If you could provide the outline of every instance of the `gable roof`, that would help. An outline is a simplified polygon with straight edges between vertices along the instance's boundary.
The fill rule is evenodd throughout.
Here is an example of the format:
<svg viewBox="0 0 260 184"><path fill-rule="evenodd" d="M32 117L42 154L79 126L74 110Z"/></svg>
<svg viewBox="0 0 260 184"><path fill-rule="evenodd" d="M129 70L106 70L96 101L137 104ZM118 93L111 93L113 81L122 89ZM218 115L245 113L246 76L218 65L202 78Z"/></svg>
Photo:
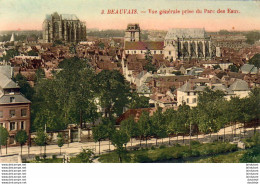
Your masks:
<svg viewBox="0 0 260 184"><path fill-rule="evenodd" d="M254 74L255 73L256 74L258 70L257 67L253 66L255 65L248 64L244 64L240 69L242 72L243 73L253 73Z"/></svg>
<svg viewBox="0 0 260 184"><path fill-rule="evenodd" d="M0 98L0 104L4 104L17 103L32 103L22 95L21 94L17 94L15 95L4 95L1 97ZM10 97L14 97L15 101L16 102L10 102Z"/></svg>
<svg viewBox="0 0 260 184"><path fill-rule="evenodd" d="M125 50L149 50L147 49L152 50L163 50L164 44L164 42L155 42L149 41L151 42L125 42Z"/></svg>
<svg viewBox="0 0 260 184"><path fill-rule="evenodd" d="M2 89L6 89L19 88L18 84L17 84L12 80L6 76L0 73L0 86Z"/></svg>
<svg viewBox="0 0 260 184"><path fill-rule="evenodd" d="M229 88L230 90L235 91L249 91L248 84L246 81L239 79L237 79Z"/></svg>

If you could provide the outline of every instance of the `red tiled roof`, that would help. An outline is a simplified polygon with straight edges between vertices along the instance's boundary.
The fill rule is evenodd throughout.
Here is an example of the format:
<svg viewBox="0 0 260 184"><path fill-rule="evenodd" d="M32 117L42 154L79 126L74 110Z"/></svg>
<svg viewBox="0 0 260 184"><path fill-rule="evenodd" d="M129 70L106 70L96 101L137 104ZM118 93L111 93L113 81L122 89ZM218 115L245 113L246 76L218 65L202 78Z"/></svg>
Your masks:
<svg viewBox="0 0 260 184"><path fill-rule="evenodd" d="M125 42L125 50L148 50L146 49L153 50L163 50L164 44L164 42Z"/></svg>

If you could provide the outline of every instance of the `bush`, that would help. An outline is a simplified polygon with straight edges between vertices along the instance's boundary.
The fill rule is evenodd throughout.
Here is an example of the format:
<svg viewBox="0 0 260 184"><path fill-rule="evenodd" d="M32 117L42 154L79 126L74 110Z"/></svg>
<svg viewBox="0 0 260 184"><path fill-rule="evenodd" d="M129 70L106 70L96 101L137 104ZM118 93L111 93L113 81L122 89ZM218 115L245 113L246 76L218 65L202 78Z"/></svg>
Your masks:
<svg viewBox="0 0 260 184"><path fill-rule="evenodd" d="M162 145L158 148L161 149L166 148L166 146L164 145Z"/></svg>
<svg viewBox="0 0 260 184"><path fill-rule="evenodd" d="M200 144L200 142L198 141L191 141L191 146L201 145Z"/></svg>
<svg viewBox="0 0 260 184"><path fill-rule="evenodd" d="M156 160L159 161L168 160L172 158L172 156L170 152L168 151L163 151Z"/></svg>
<svg viewBox="0 0 260 184"><path fill-rule="evenodd" d="M56 155L52 155L52 159L56 159L58 157Z"/></svg>
<svg viewBox="0 0 260 184"><path fill-rule="evenodd" d="M192 150L191 155L191 156L196 157L200 156L200 152L197 150Z"/></svg>
<svg viewBox="0 0 260 184"><path fill-rule="evenodd" d="M175 147L181 147L181 145L177 143L176 145L175 143Z"/></svg>
<svg viewBox="0 0 260 184"><path fill-rule="evenodd" d="M77 156L76 154L76 159L77 159L82 163L92 163L93 161L94 152L92 150L88 149L82 149L82 150Z"/></svg>
<svg viewBox="0 0 260 184"><path fill-rule="evenodd" d="M44 160L46 159L47 155L46 154L42 154L44 155L42 156Z"/></svg>
<svg viewBox="0 0 260 184"><path fill-rule="evenodd" d="M149 158L149 157L147 153L145 154L141 154L135 155L134 160L134 162L143 163L148 163L153 161Z"/></svg>
<svg viewBox="0 0 260 184"><path fill-rule="evenodd" d="M35 159L36 161L40 161L40 157L39 156L35 156Z"/></svg>
<svg viewBox="0 0 260 184"><path fill-rule="evenodd" d="M259 152L260 154L260 145L257 146L249 150L244 154L240 160L240 162L245 163L259 163L260 161Z"/></svg>
<svg viewBox="0 0 260 184"><path fill-rule="evenodd" d="M172 155L173 158L178 159L183 158L183 154L177 151L178 152L174 152Z"/></svg>
<svg viewBox="0 0 260 184"><path fill-rule="evenodd" d="M155 150L156 149L153 145L151 148L151 150Z"/></svg>

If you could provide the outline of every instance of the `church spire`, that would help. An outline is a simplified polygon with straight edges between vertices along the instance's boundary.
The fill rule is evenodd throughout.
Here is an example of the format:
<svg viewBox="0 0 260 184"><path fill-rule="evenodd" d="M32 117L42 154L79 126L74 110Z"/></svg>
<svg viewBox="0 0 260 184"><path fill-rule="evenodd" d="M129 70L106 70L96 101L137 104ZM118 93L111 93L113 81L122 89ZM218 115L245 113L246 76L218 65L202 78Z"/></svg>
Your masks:
<svg viewBox="0 0 260 184"><path fill-rule="evenodd" d="M13 32L10 40L10 42L14 42L15 41L14 37L14 33Z"/></svg>

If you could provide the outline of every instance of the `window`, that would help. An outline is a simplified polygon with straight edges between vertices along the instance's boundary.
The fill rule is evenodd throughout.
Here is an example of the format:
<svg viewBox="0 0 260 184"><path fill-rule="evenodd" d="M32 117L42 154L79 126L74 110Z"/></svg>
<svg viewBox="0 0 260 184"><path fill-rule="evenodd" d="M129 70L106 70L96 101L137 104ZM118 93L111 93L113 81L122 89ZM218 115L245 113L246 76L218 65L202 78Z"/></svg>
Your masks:
<svg viewBox="0 0 260 184"><path fill-rule="evenodd" d="M14 117L15 115L15 110L10 110L10 117Z"/></svg>
<svg viewBox="0 0 260 184"><path fill-rule="evenodd" d="M126 52L129 54L129 51Z"/></svg>
<svg viewBox="0 0 260 184"><path fill-rule="evenodd" d="M190 92L187 92L187 95L190 96Z"/></svg>
<svg viewBox="0 0 260 184"><path fill-rule="evenodd" d="M20 125L22 131L23 130L25 129L25 122L23 121L21 121L21 127Z"/></svg>
<svg viewBox="0 0 260 184"><path fill-rule="evenodd" d="M196 92L194 92L194 95L196 95Z"/></svg>
<svg viewBox="0 0 260 184"><path fill-rule="evenodd" d="M189 103L189 98L187 98L187 103Z"/></svg>
<svg viewBox="0 0 260 184"><path fill-rule="evenodd" d="M171 51L169 51L169 55L171 55Z"/></svg>
<svg viewBox="0 0 260 184"><path fill-rule="evenodd" d="M160 54L164 53L162 52L164 51L160 51Z"/></svg>
<svg viewBox="0 0 260 184"><path fill-rule="evenodd" d="M0 111L0 118L3 118L3 111Z"/></svg>
<svg viewBox="0 0 260 184"><path fill-rule="evenodd" d="M10 131L13 130L15 130L15 122L10 122Z"/></svg>
<svg viewBox="0 0 260 184"><path fill-rule="evenodd" d="M196 98L193 98L192 101L192 103L196 103Z"/></svg>
<svg viewBox="0 0 260 184"><path fill-rule="evenodd" d="M143 51L140 52L143 53Z"/></svg>
<svg viewBox="0 0 260 184"><path fill-rule="evenodd" d="M10 101L11 103L15 102L15 97L10 97Z"/></svg>
<svg viewBox="0 0 260 184"><path fill-rule="evenodd" d="M4 127L4 123L0 123L0 127Z"/></svg>
<svg viewBox="0 0 260 184"><path fill-rule="evenodd" d="M134 51L134 54L136 54L136 51Z"/></svg>
<svg viewBox="0 0 260 184"><path fill-rule="evenodd" d="M156 54L156 51L154 51L154 54Z"/></svg>
<svg viewBox="0 0 260 184"><path fill-rule="evenodd" d="M12 89L11 89L9 94L14 94L14 90Z"/></svg>
<svg viewBox="0 0 260 184"><path fill-rule="evenodd" d="M22 109L21 111L21 115L22 117L26 117L27 115L27 109Z"/></svg>

